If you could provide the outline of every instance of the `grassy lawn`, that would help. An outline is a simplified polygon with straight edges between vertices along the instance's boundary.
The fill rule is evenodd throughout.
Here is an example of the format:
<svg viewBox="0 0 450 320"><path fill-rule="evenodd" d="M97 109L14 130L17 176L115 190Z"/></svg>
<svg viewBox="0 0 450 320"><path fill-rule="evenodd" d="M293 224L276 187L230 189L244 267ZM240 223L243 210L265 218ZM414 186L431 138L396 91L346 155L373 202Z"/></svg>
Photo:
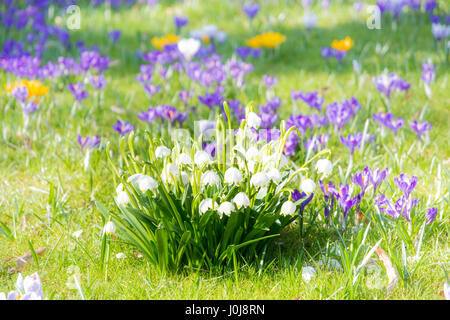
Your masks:
<svg viewBox="0 0 450 320"><path fill-rule="evenodd" d="M327 11L316 0L311 9L319 17L317 27L307 32L301 19L305 12L299 0L260 0L261 10L252 22L242 11L242 1L186 0L182 3L177 1L161 1L153 7L139 6L115 9L108 13L104 6L81 5L81 29L69 31L72 43L81 40L88 47L98 45L101 54L110 57L111 66L105 73L107 86L98 96L92 91L72 115L74 99L66 85L82 79L74 77L42 82L51 88L37 112L33 113L28 127L24 129L20 108L3 87L17 77L0 70L0 223L0 282L0 292L13 291L17 276L15 260L32 249L47 248L37 259L32 258L22 272L24 276L39 272L47 299L81 299L81 293L87 299L402 299L443 299L441 292L446 281L445 270L450 271L449 224L450 105L449 62L441 46L437 51L428 14L406 10L394 24L390 15L382 15L380 30L371 30L366 27L367 11L355 11L352 1L332 1ZM113 199L118 182L110 170L104 148L92 151L89 171L84 168L85 152L80 151L77 134L84 136L100 135L103 147L109 141L115 163L119 163L118 148L120 136L111 127L119 119L129 121L136 126L135 134L142 143L146 128L156 135L158 131L137 118L139 112L160 104L172 105L181 111L188 111L177 96L181 89L193 89L198 96L206 91L183 76L175 74L166 82L158 76L155 82L165 88L150 99L135 77L144 61L136 58L136 49L143 53L156 49L150 44L153 37L177 32L172 21L175 14L189 17L189 24L180 31L187 38L190 31L211 23L227 33L227 40L215 48L224 60L235 54L235 47L244 46L247 39L266 31L277 31L286 36L286 41L274 50L265 50L261 57L250 61L255 69L246 76L244 88L225 90L224 97L259 106L266 102L266 89L261 78L267 74L279 79L272 92L282 100L277 124L295 114L313 114L312 110L300 100L294 106L290 90L321 91L325 99L325 104L355 96L361 104L361 109L339 133L330 126L321 128L315 133L329 133L330 158L334 166L331 180L337 185L341 182L352 183L347 171L354 173L365 168L389 168L390 172L379 191L390 193L395 189L394 177L402 173L419 177L414 197L421 199L423 208L436 207L438 211L435 221L427 226L418 257L406 255L408 278L399 280L391 292L388 288L389 276L375 253L361 273L358 287L353 290L346 270L321 262L334 258L342 265L341 255L330 253L341 241L337 231L305 218L303 229L309 230L301 238L298 220L278 239L264 263L239 263L237 275L233 268L219 271L187 268L182 272L161 274L132 246L114 237L110 244L110 259L106 271L100 268L103 220L94 202L102 202L108 209L116 210ZM405 124L396 136L373 120L372 114L387 111L383 98L371 80L385 70L396 73L412 85L409 91L392 93L390 112L405 119ZM351 165L348 150L341 142L338 136L363 131L367 125L367 131L375 135L375 141L362 152L356 150ZM343 39L349 35L355 43L339 67L335 59L325 60L320 53L322 47L329 46L334 39ZM421 64L430 58L436 70L431 99L426 96L421 79ZM74 45L70 51L57 44L44 53L43 61L56 60L59 55L76 57L80 54ZM420 142L409 126L412 120L426 120L433 124L428 136ZM184 127L193 128L193 120L214 117L194 96L189 103L198 107L196 116L190 113ZM369 249L382 238L368 217L362 220L360 228L370 227L364 246ZM317 183L314 198L305 211L306 217L322 210L322 193ZM393 231L392 244L383 240L380 245L387 253L389 247L401 256L401 243ZM313 266L317 273L309 282L302 278L302 267ZM123 31L120 40L114 46L106 34L117 29ZM347 230L343 236L348 246L355 240L357 231ZM303 145L291 159L301 164L306 154ZM7 34L0 30L0 43L10 36L25 37L19 32ZM354 73L352 60L357 60L361 66L361 74ZM449 5L440 0L440 13L449 13ZM127 258L116 258L117 253L124 253ZM83 230L77 239L72 233ZM79 281L79 287L74 283L73 274ZM384 46L387 52L379 53L379 48ZM366 201L365 206L375 206Z"/></svg>

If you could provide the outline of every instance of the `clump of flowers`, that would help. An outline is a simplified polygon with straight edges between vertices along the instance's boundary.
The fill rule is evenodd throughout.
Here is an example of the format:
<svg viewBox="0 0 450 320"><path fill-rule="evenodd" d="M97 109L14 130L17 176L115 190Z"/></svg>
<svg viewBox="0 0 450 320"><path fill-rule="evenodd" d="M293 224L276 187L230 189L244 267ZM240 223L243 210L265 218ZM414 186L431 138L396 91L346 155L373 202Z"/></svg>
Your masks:
<svg viewBox="0 0 450 320"><path fill-rule="evenodd" d="M299 199L292 195L294 184L293 179L299 172L307 170L305 165L293 171L282 153L287 137L295 128L286 129L283 122L278 138L270 141L255 138L253 131L260 127L262 119L248 108L238 130L226 131L221 115L215 124L219 139L214 155L202 150L200 140L191 148L175 143L173 148L157 144L149 137L149 152L144 161L130 155L127 160L128 165L123 175L113 166L113 170L121 183L117 188L116 204L118 210L112 213L112 220L117 227L118 235L134 245L155 265L161 270L179 270L182 266L201 267L220 267L228 265L237 258L252 261L262 253L282 231L287 226L295 220ZM303 179L299 189L310 197L316 183L309 179ZM328 176L331 172L328 163L320 163L321 173ZM230 109L225 103L225 111L229 122ZM133 136L129 135L129 147L133 147ZM225 144L225 135L229 135L230 146ZM136 154L133 149L130 154Z"/></svg>
<svg viewBox="0 0 450 320"><path fill-rule="evenodd" d="M26 276L25 279L22 276L22 274L19 274L16 282L15 289L6 296L6 294L0 291L0 300L43 300L43 292L42 285L40 277L38 273L35 273L30 276Z"/></svg>
<svg viewBox="0 0 450 320"><path fill-rule="evenodd" d="M286 40L286 36L282 35L281 33L275 32L270 31L259 35L247 40L247 45L252 48L260 48L262 47L268 49L273 49L279 46L280 45Z"/></svg>

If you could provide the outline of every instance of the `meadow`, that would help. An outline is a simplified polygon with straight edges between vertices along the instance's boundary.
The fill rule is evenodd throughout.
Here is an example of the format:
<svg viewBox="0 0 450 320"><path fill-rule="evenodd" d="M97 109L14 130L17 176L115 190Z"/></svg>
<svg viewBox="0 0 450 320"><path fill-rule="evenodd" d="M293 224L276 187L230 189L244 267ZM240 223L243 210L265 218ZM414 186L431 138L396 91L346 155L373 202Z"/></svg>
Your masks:
<svg viewBox="0 0 450 320"><path fill-rule="evenodd" d="M250 2L233 0L133 1L50 1L33 1L27 6L21 0L0 3L0 173L0 298L28 293L17 281L19 276L39 275L37 298L51 299L449 299L449 224L450 104L449 65L450 38L449 3L442 1L379 1L379 28L370 27L375 20L367 8L377 1L332 1L269 0ZM199 120L210 120L216 140L206 142ZM252 38L270 31L278 33L258 39ZM225 143L225 136L235 143L236 149ZM73 11L65 9L73 2L77 5ZM266 216L268 225L257 225ZM233 176L228 167L240 169ZM30 56L40 57L37 66ZM225 223L237 229L226 231Z"/></svg>

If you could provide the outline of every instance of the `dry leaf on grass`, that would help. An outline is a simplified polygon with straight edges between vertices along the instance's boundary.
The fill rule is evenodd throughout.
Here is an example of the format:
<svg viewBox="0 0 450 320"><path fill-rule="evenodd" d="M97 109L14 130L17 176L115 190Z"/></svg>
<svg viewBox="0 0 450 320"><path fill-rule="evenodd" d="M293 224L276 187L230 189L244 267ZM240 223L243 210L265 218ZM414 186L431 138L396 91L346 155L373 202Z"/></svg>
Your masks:
<svg viewBox="0 0 450 320"><path fill-rule="evenodd" d="M382 262L386 270L388 276L388 280L389 280L387 289L388 295L393 290L396 285L398 281L398 275L396 270L393 266L391 261L389 257L384 250L380 247L376 248L376 252L378 256Z"/></svg>
<svg viewBox="0 0 450 320"><path fill-rule="evenodd" d="M19 271L22 272L26 266L30 263L33 257L31 250L30 252L29 250L26 254L16 259L16 265L17 271L15 272ZM46 248L47 247L42 247L35 250L37 256L40 256L45 252Z"/></svg>

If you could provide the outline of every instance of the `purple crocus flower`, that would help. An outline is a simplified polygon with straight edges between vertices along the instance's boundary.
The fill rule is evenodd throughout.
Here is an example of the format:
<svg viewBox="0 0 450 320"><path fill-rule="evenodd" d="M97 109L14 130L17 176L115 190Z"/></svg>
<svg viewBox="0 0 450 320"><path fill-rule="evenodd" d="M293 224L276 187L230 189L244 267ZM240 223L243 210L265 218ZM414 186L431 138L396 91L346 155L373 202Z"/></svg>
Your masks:
<svg viewBox="0 0 450 320"><path fill-rule="evenodd" d="M241 59L245 61L248 55L251 54L252 50L252 48L250 47L237 47L235 50L236 54L240 56Z"/></svg>
<svg viewBox="0 0 450 320"><path fill-rule="evenodd" d="M375 193L380 184L385 180L387 175L388 169L386 168L385 170L381 170L378 168L374 170L373 171L369 169L370 175L369 177L374 189L374 193Z"/></svg>
<svg viewBox="0 0 450 320"><path fill-rule="evenodd" d="M324 207L324 211L325 217L326 219L330 215L330 211L332 210L334 206L335 196L337 194L337 190L332 182L329 182L326 184L323 183L322 180L319 180L319 185L324 195L324 199L326 203ZM330 199L331 199L331 203L328 203Z"/></svg>
<svg viewBox="0 0 450 320"><path fill-rule="evenodd" d="M340 130L351 118L354 114L352 107L352 105L346 100L342 102L334 102L327 105L326 110L326 115L330 122L336 125L337 129Z"/></svg>
<svg viewBox="0 0 450 320"><path fill-rule="evenodd" d="M396 136L398 131L402 126L403 126L405 122L403 118L399 117L396 119L394 119L394 115L391 113L383 113L373 114L373 118L379 123L395 133Z"/></svg>
<svg viewBox="0 0 450 320"><path fill-rule="evenodd" d="M155 109L150 107L147 111L142 111L142 112L138 114L138 118L151 124L155 119L159 117L159 116Z"/></svg>
<svg viewBox="0 0 450 320"><path fill-rule="evenodd" d="M425 11L428 13L433 11L437 6L437 1L435 0L425 0Z"/></svg>
<svg viewBox="0 0 450 320"><path fill-rule="evenodd" d="M366 166L363 170L362 172L358 171L354 174L351 177L352 182L357 185L361 188L361 196L364 196L365 192L371 181L370 180L372 173L370 169Z"/></svg>
<svg viewBox="0 0 450 320"><path fill-rule="evenodd" d="M117 42L120 38L122 34L123 33L119 30L114 30L110 32L109 33L108 35L111 40L112 40L114 44L117 43Z"/></svg>
<svg viewBox="0 0 450 320"><path fill-rule="evenodd" d="M117 120L117 123L112 125L113 129L123 136L129 133L135 129L135 125L131 125L131 123L127 121L128 122L123 122L119 120Z"/></svg>
<svg viewBox="0 0 450 320"><path fill-rule="evenodd" d="M323 58L328 59L333 56L333 49L329 47L322 47L321 50L321 54Z"/></svg>
<svg viewBox="0 0 450 320"><path fill-rule="evenodd" d="M425 120L425 121L419 123L418 121L414 120L410 125L413 130L415 131L418 136L419 140L421 140L421 137L423 133L430 130L432 126L432 123L427 123L429 122Z"/></svg>
<svg viewBox="0 0 450 320"><path fill-rule="evenodd" d="M435 15L431 14L430 17L430 22L433 23L440 23L441 17L439 15Z"/></svg>
<svg viewBox="0 0 450 320"><path fill-rule="evenodd" d="M28 115L32 113L33 113L38 110L38 104L33 101L27 101L29 102L22 103L21 107L24 114Z"/></svg>
<svg viewBox="0 0 450 320"><path fill-rule="evenodd" d="M28 88L25 86L18 86L20 87L15 87L12 92L12 95L18 100L23 103L27 100L29 92L28 93Z"/></svg>
<svg viewBox="0 0 450 320"><path fill-rule="evenodd" d="M93 86L95 90L99 90L103 89L106 85L106 80L103 74L99 74L101 75L93 75L89 77L89 81L92 86Z"/></svg>
<svg viewBox="0 0 450 320"><path fill-rule="evenodd" d="M335 195L342 210L343 210L344 218L345 218L349 210L358 203L359 198L358 195L353 198L352 198L350 193L349 186L347 185L343 185L341 182L340 187L340 191L338 192L336 191Z"/></svg>
<svg viewBox="0 0 450 320"><path fill-rule="evenodd" d="M323 149L325 147L328 141L329 137L329 135L327 134L321 134L317 136L313 136L304 141L304 147L307 151L308 150L311 148L313 150L318 150L321 145Z"/></svg>
<svg viewBox="0 0 450 320"><path fill-rule="evenodd" d="M378 207L379 207L380 211L388 214L395 220L402 216L410 223L410 213L413 207L417 205L419 199L409 199L403 195L394 203L383 195L380 195L376 197L375 196L374 200Z"/></svg>
<svg viewBox="0 0 450 320"><path fill-rule="evenodd" d="M259 12L260 8L259 4L255 3L252 3L244 5L242 9L243 9L244 13L251 19L253 19L256 15Z"/></svg>
<svg viewBox="0 0 450 320"><path fill-rule="evenodd" d="M394 178L395 183L400 190L401 190L407 199L410 195L412 191L413 191L417 184L418 179L417 176L412 176L410 180L406 175L407 174L400 174L398 177Z"/></svg>
<svg viewBox="0 0 450 320"><path fill-rule="evenodd" d="M434 81L435 77L435 67L430 63L425 63L421 65L422 71L421 80L425 83L429 85Z"/></svg>
<svg viewBox="0 0 450 320"><path fill-rule="evenodd" d="M203 96L198 96L198 100L203 104L210 108L211 110L214 106L218 106L221 107L223 102L223 98L220 92L216 91L217 92L209 93L205 93L205 95Z"/></svg>
<svg viewBox="0 0 450 320"><path fill-rule="evenodd" d="M319 92L318 91L310 92L303 92L299 90L297 91L292 89L291 93L291 97L293 100L300 99L309 105L309 107L316 109L320 111L324 102L324 97L320 98L319 96Z"/></svg>
<svg viewBox="0 0 450 320"><path fill-rule="evenodd" d="M77 101L81 103L81 102L89 96L89 92L85 91L84 90L84 84L82 83L78 83L74 84L70 84L68 85L68 89L70 90Z"/></svg>
<svg viewBox="0 0 450 320"><path fill-rule="evenodd" d="M278 80L278 77L273 77L268 75L264 75L263 77L263 81L265 85L269 88L270 88L277 84Z"/></svg>
<svg viewBox="0 0 450 320"><path fill-rule="evenodd" d="M77 140L82 150L83 149L86 147L91 148L97 148L100 144L100 138L98 135L87 137L82 137L79 133L77 136Z"/></svg>
<svg viewBox="0 0 450 320"><path fill-rule="evenodd" d="M396 73L393 72L388 75L386 74L382 74L377 77L373 77L373 82L377 88L377 90L383 93L389 100L392 90L406 91L410 89L410 84L405 80L397 76Z"/></svg>
<svg viewBox="0 0 450 320"><path fill-rule="evenodd" d="M161 88L161 86L152 84L151 83L149 84L143 84L143 87L149 96L150 97L151 97L155 94L159 92Z"/></svg>
<svg viewBox="0 0 450 320"><path fill-rule="evenodd" d="M299 200L304 199L307 195L306 193L302 192L301 192L297 189L296 189L291 193L292 199L295 203L296 202ZM300 205L299 210L299 214L302 215L305 207L306 207L306 205L310 203L314 196L314 193L311 193Z"/></svg>
<svg viewBox="0 0 450 320"><path fill-rule="evenodd" d="M262 113L260 114L261 122L260 127L264 129L270 128L275 124L278 119L278 115L277 114L269 113Z"/></svg>
<svg viewBox="0 0 450 320"><path fill-rule="evenodd" d="M450 26L444 24L434 23L432 25L432 31L431 29L433 36L437 39L435 40L440 41L450 36Z"/></svg>
<svg viewBox="0 0 450 320"><path fill-rule="evenodd" d="M182 16L175 16L174 19L174 23L177 29L180 29L186 25L189 21L190 20L186 17Z"/></svg>
<svg viewBox="0 0 450 320"><path fill-rule="evenodd" d="M433 207L428 209L425 214L427 220L427 224L429 224L434 221L437 215L437 208Z"/></svg>
<svg viewBox="0 0 450 320"><path fill-rule="evenodd" d="M351 153L352 156L354 152L360 145L361 145L363 133L359 132L355 134L348 134L347 138L343 137L345 136L340 136L340 139L342 143L343 144L347 147L348 147Z"/></svg>
<svg viewBox="0 0 450 320"><path fill-rule="evenodd" d="M178 95L180 100L185 104L187 104L188 103L191 96L191 92L188 90L181 90Z"/></svg>

